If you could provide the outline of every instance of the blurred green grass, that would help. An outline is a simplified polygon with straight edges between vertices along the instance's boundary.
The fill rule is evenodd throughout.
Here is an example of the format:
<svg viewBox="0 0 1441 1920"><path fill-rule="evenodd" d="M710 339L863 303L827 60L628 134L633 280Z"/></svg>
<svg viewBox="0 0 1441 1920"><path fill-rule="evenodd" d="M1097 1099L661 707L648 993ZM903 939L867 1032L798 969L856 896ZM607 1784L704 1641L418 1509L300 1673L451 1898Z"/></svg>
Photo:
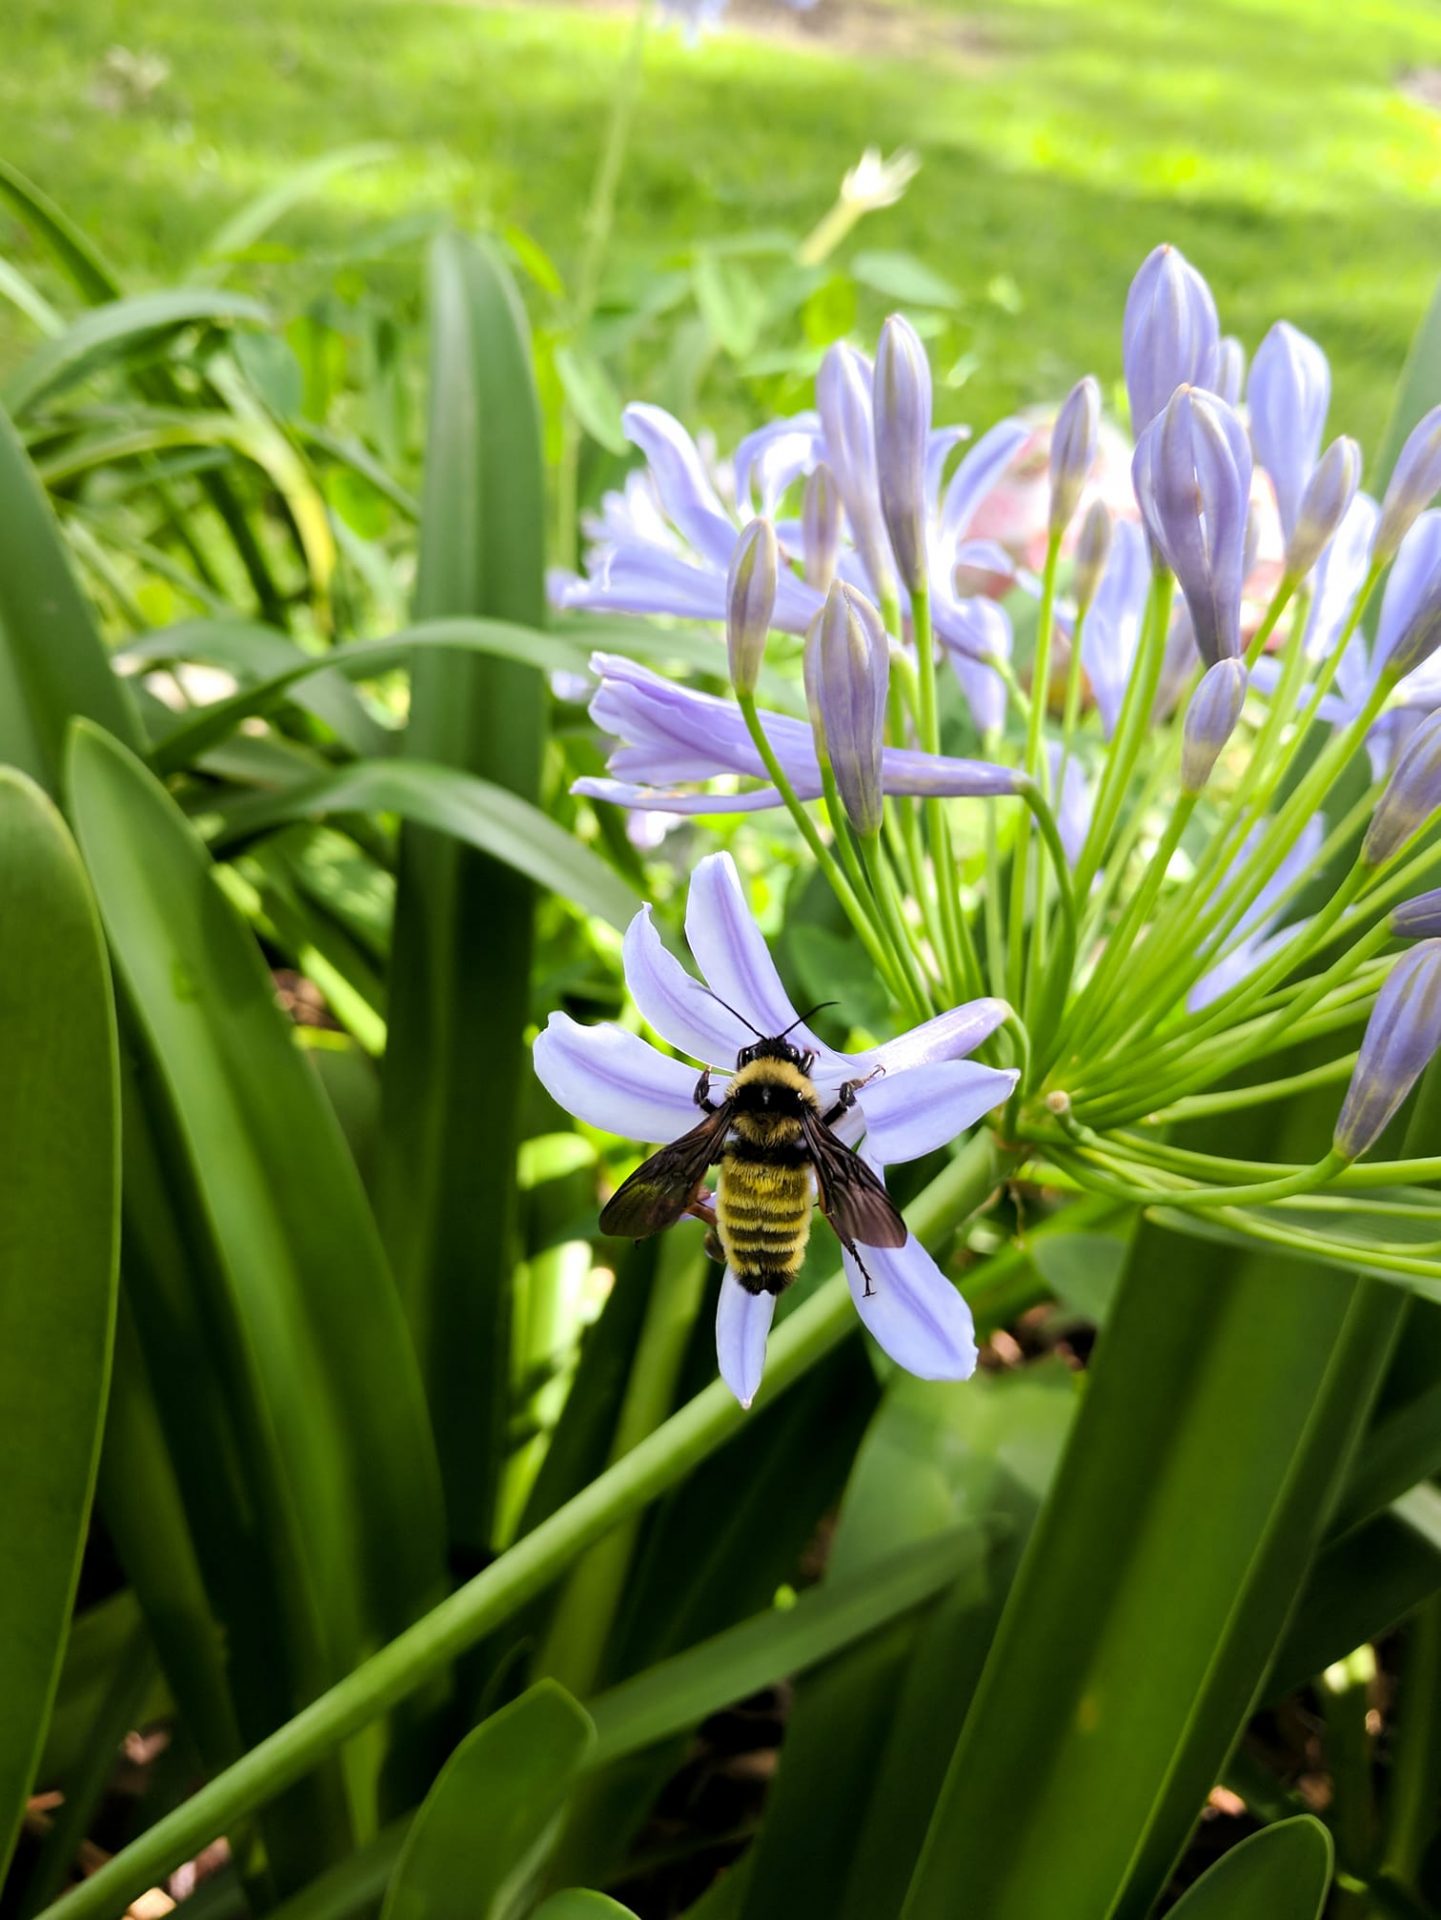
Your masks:
<svg viewBox="0 0 1441 1920"><path fill-rule="evenodd" d="M1284 315L1325 342L1336 372L1334 423L1374 442L1410 332L1441 268L1441 117L1402 80L1441 62L1441 11L1432 0L1374 0L1355 8L1318 8L1312 0L1017 0L983 7L956 0L824 0L816 15L773 28L758 8L697 50L658 34L648 50L645 94L617 228L618 259L653 255L694 238L773 224L804 232L830 201L840 174L866 144L917 146L926 165L904 202L862 226L860 245L911 249L963 290L978 366L957 406L975 420L1055 393L1088 368L1114 377L1123 292L1139 258L1160 238L1175 240L1211 278L1227 325L1252 349L1271 319ZM210 0L11 0L0 79L3 151L85 225L140 282L174 279L188 252L235 205L281 178L297 160L358 139L394 142L393 159L340 183L282 230L301 254L386 225L366 270L413 286L418 247L404 220L429 209L485 224L519 223L566 267L572 262L627 19L620 7L436 4L434 0ZM167 63L159 84L116 101L104 61L112 46ZM24 325L8 313L0 323L0 363L26 345ZM7 222L0 243L27 268L36 264Z"/></svg>

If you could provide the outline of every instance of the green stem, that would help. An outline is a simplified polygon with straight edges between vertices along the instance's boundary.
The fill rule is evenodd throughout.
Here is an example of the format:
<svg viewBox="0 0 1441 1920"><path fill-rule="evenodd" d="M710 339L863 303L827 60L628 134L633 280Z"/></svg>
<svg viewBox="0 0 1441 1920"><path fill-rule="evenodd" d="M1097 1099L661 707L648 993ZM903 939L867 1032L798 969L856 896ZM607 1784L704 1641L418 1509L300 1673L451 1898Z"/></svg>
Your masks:
<svg viewBox="0 0 1441 1920"><path fill-rule="evenodd" d="M929 1017L932 1009L919 973L914 950L891 869L878 831L866 841L867 861L874 880L871 891L878 903L883 926L914 1005L920 1009L922 1019Z"/></svg>
<svg viewBox="0 0 1441 1920"><path fill-rule="evenodd" d="M930 797L924 804L927 838L936 889L943 942L944 969L951 992L978 994L982 984L978 959L959 908L953 854L943 800ZM937 756L940 749L934 636L928 590L918 589L912 592L912 622L918 662L919 730L922 751Z"/></svg>
<svg viewBox="0 0 1441 1920"><path fill-rule="evenodd" d="M1170 574L1158 568L1153 575L1144 627L1082 853L1076 875L1076 891L1084 900L1107 849L1140 749L1148 731L1162 672L1174 582Z"/></svg>
<svg viewBox="0 0 1441 1920"><path fill-rule="evenodd" d="M1425 1850L1435 1828L1435 1805L1441 1786L1441 1596L1432 1595L1413 1618L1406 1632L1399 1695L1399 1715L1392 1742L1391 1791L1387 1807L1388 1823L1382 1863L1385 1873L1409 1888L1416 1884Z"/></svg>
<svg viewBox="0 0 1441 1920"><path fill-rule="evenodd" d="M481 1573L153 1826L45 1912L48 1920L110 1920L136 1897L243 1817L307 1774L345 1741L444 1670L489 1632L547 1587L582 1551L681 1479L743 1425L748 1417L721 1381L714 1382ZM825 1357L855 1326L848 1285L837 1273L782 1322L770 1339L763 1395L772 1399ZM906 1211L910 1227L922 1241L937 1244L986 1202L1003 1172L992 1136L982 1129Z"/></svg>
<svg viewBox="0 0 1441 1920"><path fill-rule="evenodd" d="M1244 664L1248 672L1257 664L1274 629L1287 603L1299 584L1296 578L1288 574L1283 574L1261 623L1246 650L1244 657Z"/></svg>

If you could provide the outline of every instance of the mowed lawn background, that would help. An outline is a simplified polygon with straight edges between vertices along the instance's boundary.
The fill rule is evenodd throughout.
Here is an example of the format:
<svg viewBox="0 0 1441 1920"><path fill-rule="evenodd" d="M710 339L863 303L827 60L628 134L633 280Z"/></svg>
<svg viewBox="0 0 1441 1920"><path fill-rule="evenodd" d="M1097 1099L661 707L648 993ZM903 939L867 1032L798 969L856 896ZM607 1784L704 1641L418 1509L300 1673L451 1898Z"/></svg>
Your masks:
<svg viewBox="0 0 1441 1920"><path fill-rule="evenodd" d="M676 33L654 35L616 231L615 265L640 265L694 239L773 225L801 234L829 204L841 174L867 144L917 147L925 167L902 205L872 219L848 245L909 249L958 289L963 342L945 412L983 422L1016 405L1056 397L1081 371L1118 368L1117 317L1133 267L1158 238L1174 239L1209 276L1227 325L1251 350L1273 317L1284 315L1326 343L1336 375L1332 424L1376 444L1389 390L1441 264L1441 111L1441 8L1427 0L1320 6L1313 0L1014 0L1006 5L830 0L799 21L758 0L742 1L724 35L690 49ZM134 286L179 280L187 254L234 207L324 150L366 139L392 143L390 158L327 187L238 278L287 304L338 271L417 290L426 216L526 230L566 273L574 264L611 86L629 29L624 5L443 4L420 0L9 0L0 68L0 150L101 241ZM0 247L58 297L62 289L16 224L0 215ZM35 340L27 322L0 314L0 373ZM721 384L712 402L722 432L747 424L742 401ZM365 235L368 255L336 269L332 256Z"/></svg>

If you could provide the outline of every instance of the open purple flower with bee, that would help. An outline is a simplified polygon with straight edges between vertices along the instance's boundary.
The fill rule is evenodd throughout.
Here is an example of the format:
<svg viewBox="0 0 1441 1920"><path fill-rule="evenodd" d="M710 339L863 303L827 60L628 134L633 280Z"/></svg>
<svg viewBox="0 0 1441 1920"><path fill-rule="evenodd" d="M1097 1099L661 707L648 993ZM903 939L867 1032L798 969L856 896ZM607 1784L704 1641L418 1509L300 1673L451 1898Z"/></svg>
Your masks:
<svg viewBox="0 0 1441 1920"><path fill-rule="evenodd" d="M636 915L624 940L629 992L649 1026L698 1065L670 1058L618 1025L583 1027L563 1014L554 1014L535 1045L536 1072L555 1100L582 1119L620 1136L667 1143L611 1198L600 1224L621 1236L643 1237L692 1214L713 1225L727 1262L718 1305L717 1346L721 1373L744 1405L759 1387L775 1301L799 1271L817 1204L841 1242L847 1278L860 1316L890 1358L922 1378L963 1379L973 1371L977 1351L965 1301L906 1227L884 1189L884 1167L944 1147L1008 1098L1018 1076L966 1058L1008 1017L1006 1002L988 998L965 1003L878 1047L847 1056L826 1045L796 1013L748 907L732 859L721 853L702 860L691 879L685 930L704 985L666 951L646 909Z"/></svg>

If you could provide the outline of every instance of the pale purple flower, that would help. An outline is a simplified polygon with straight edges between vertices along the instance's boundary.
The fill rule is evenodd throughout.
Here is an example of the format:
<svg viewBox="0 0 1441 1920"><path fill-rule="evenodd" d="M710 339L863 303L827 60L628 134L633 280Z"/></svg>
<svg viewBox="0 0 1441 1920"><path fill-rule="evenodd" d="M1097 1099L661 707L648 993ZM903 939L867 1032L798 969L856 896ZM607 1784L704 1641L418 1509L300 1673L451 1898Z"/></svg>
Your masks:
<svg viewBox="0 0 1441 1920"><path fill-rule="evenodd" d="M778 572L778 555L775 531L769 520L757 519L745 530L734 550L727 583L727 648L731 681L737 693L753 694L758 681L775 606Z"/></svg>
<svg viewBox="0 0 1441 1920"><path fill-rule="evenodd" d="M1189 704L1184 722L1181 779L1183 790L1196 794L1204 788L1241 715L1248 686L1248 675L1242 661L1228 658L1216 662L1203 676Z"/></svg>
<svg viewBox="0 0 1441 1920"><path fill-rule="evenodd" d="M1049 460L1050 503L1049 527L1052 537L1058 537L1070 524L1095 461L1099 440L1101 400L1099 383L1089 374L1076 384L1059 411L1050 439Z"/></svg>
<svg viewBox="0 0 1441 1920"><path fill-rule="evenodd" d="M1236 413L1213 395L1186 386L1177 391L1139 439L1133 462L1134 491L1149 533L1180 585L1190 611L1196 643L1206 664L1241 653L1240 612L1252 461L1249 441Z"/></svg>
<svg viewBox="0 0 1441 1920"><path fill-rule="evenodd" d="M1057 827L1068 864L1073 868L1078 864L1090 826L1095 795L1080 764L1059 742L1049 741L1046 750Z"/></svg>
<svg viewBox="0 0 1441 1920"><path fill-rule="evenodd" d="M644 907L625 934L624 959L628 989L645 1022L697 1065L670 1058L619 1025L581 1026L564 1014L554 1013L533 1048L536 1073L557 1103L591 1126L646 1143L668 1142L694 1127L700 1117L694 1098L700 1065L710 1066L719 1092L739 1050L759 1033L772 1036L791 1029L797 1045L814 1052L813 1080L823 1101L834 1097L843 1081L866 1080L855 1105L835 1129L852 1145L864 1138L863 1154L873 1169L923 1156L950 1143L1009 1097L1018 1076L966 1059L1008 1014L1004 1001L982 999L960 1006L883 1045L852 1056L830 1049L799 1021L751 913L729 854L704 858L692 876L686 915L686 935L705 986L666 951ZM900 1249L864 1249L873 1292L850 1255L843 1260L857 1312L884 1350L902 1367L926 1379L966 1379L974 1368L976 1353L971 1316L960 1294L912 1235ZM751 1295L728 1270L722 1281L717 1320L718 1361L722 1376L744 1406L750 1404L759 1386L775 1296Z"/></svg>
<svg viewBox="0 0 1441 1920"><path fill-rule="evenodd" d="M1375 543L1375 557L1382 562L1395 553L1414 522L1441 489L1441 405L1432 408L1413 429L1399 455L1386 491Z"/></svg>
<svg viewBox="0 0 1441 1920"><path fill-rule="evenodd" d="M1390 922L1392 932L1400 938L1415 939L1441 937L1441 888L1434 888L1400 904L1392 912Z"/></svg>
<svg viewBox="0 0 1441 1920"><path fill-rule="evenodd" d="M1184 384L1209 389L1215 386L1219 368L1219 328L1214 300L1205 281L1175 248L1164 244L1154 249L1139 269L1128 292L1123 325L1123 359L1133 434L1138 438L1167 405L1176 389Z"/></svg>
<svg viewBox="0 0 1441 1920"><path fill-rule="evenodd" d="M817 376L816 393L824 440L825 458L836 479L853 540L865 571L865 581L878 604L888 600L896 589L896 572L881 505L874 411L874 374L870 362L852 346L840 341L828 350Z"/></svg>
<svg viewBox="0 0 1441 1920"><path fill-rule="evenodd" d="M836 576L841 540L841 501L831 469L822 461L809 472L805 490L802 522L805 575L808 584L821 593L827 593Z"/></svg>
<svg viewBox="0 0 1441 1920"><path fill-rule="evenodd" d="M1299 581L1311 571L1347 517L1357 493L1362 469L1361 449L1355 440L1341 435L1329 446L1312 472L1301 497L1294 526L1288 536L1284 559L1285 573Z"/></svg>
<svg viewBox="0 0 1441 1920"><path fill-rule="evenodd" d="M1010 661L1013 639L1010 617L1002 605L982 596L948 605L944 621L937 624L938 635L968 703L974 724L983 742L1003 730L1008 691L999 672L987 661Z"/></svg>
<svg viewBox="0 0 1441 1920"><path fill-rule="evenodd" d="M1380 991L1370 1017L1334 1133L1335 1150L1352 1161L1373 1146L1441 1045L1441 940L1429 938L1398 958Z"/></svg>
<svg viewBox="0 0 1441 1920"><path fill-rule="evenodd" d="M609 756L609 777L585 777L576 782L572 791L625 806L693 814L757 811L782 804L773 785L742 793L684 792L677 789L732 775L766 780L765 767L735 703L684 687L628 659L598 652L590 663L601 682L589 709L594 722L621 743ZM881 755L884 791L921 797L995 797L1016 792L1016 772L986 763L887 746ZM759 718L794 791L803 800L818 799L824 789L810 725L789 715L765 712Z"/></svg>
<svg viewBox="0 0 1441 1920"><path fill-rule="evenodd" d="M1110 554L1113 536L1112 516L1103 499L1095 498L1083 518L1075 549L1072 590L1078 615L1084 615L1091 606Z"/></svg>
<svg viewBox="0 0 1441 1920"><path fill-rule="evenodd" d="M1294 921L1278 925L1292 887L1314 867L1325 839L1326 825L1323 815L1313 817L1242 917L1231 939L1232 945L1195 984L1187 995L1188 1011L1199 1012L1248 979L1289 946L1308 922ZM1223 887L1250 865L1264 839L1270 823L1263 821L1248 835L1222 882Z"/></svg>
<svg viewBox="0 0 1441 1920"><path fill-rule="evenodd" d="M1441 810L1441 710L1428 715L1417 727L1398 756L1395 767L1373 813L1362 847L1361 859L1373 868L1387 862Z"/></svg>
<svg viewBox="0 0 1441 1920"><path fill-rule="evenodd" d="M1214 390L1220 398L1233 407L1240 405L1246 375L1246 356L1240 341L1233 336L1222 336L1219 342Z"/></svg>
<svg viewBox="0 0 1441 1920"><path fill-rule="evenodd" d="M831 767L848 821L858 834L867 838L879 831L883 818L883 749L889 669L889 643L877 612L858 590L835 583L807 638L804 658L805 682L817 756Z"/></svg>
<svg viewBox="0 0 1441 1920"><path fill-rule="evenodd" d="M1253 359L1247 390L1251 437L1256 460L1272 479L1284 537L1289 542L1296 525L1302 497L1318 458L1330 398L1331 378L1327 357L1318 344L1284 320L1271 327Z"/></svg>
<svg viewBox="0 0 1441 1920"><path fill-rule="evenodd" d="M874 370L873 400L878 488L882 513L901 581L912 594L927 582L927 449L931 432L932 384L927 353L913 327L900 315L891 315L882 328Z"/></svg>

